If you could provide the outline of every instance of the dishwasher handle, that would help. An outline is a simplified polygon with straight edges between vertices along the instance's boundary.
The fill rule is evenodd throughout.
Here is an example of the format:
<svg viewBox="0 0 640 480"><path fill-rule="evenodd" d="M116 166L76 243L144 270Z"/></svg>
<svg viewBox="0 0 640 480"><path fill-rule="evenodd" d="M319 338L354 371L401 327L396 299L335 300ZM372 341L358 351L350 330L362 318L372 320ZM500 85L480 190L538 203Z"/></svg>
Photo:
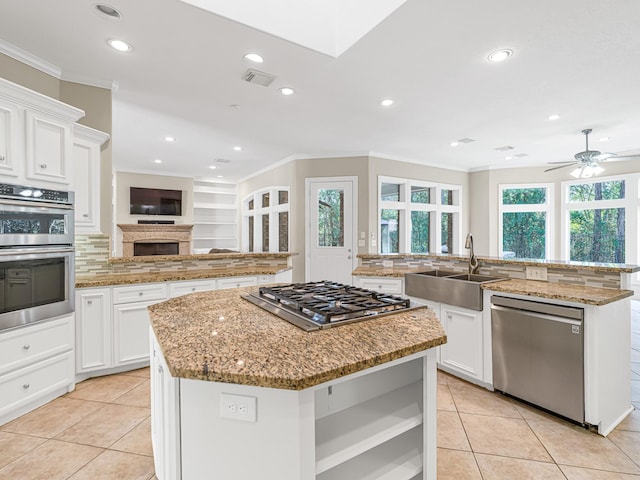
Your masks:
<svg viewBox="0 0 640 480"><path fill-rule="evenodd" d="M547 314L524 310L510 308L496 305L491 306L492 311L513 312L526 316L539 319L552 321L562 323L573 325L582 325L582 321L554 315Z"/></svg>

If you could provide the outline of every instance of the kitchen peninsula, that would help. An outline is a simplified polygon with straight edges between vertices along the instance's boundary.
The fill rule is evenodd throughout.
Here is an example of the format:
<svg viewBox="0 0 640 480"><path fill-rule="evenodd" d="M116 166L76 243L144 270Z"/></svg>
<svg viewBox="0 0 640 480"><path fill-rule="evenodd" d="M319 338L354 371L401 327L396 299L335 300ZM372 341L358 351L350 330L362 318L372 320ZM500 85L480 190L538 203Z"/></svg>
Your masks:
<svg viewBox="0 0 640 480"><path fill-rule="evenodd" d="M223 478L280 480L381 479L407 480L435 478L436 347L447 342L441 324L431 310L420 308L309 333L242 299L252 288L230 290L195 293L148 307L152 329L152 432L157 475L160 480Z"/></svg>

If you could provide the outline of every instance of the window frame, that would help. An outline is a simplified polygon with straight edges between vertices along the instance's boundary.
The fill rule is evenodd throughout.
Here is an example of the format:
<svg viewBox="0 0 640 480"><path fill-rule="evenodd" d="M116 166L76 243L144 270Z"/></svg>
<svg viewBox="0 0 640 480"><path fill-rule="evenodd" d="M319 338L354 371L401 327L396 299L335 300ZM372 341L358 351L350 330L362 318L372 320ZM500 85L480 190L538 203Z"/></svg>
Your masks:
<svg viewBox="0 0 640 480"><path fill-rule="evenodd" d="M279 226L279 214L283 212L288 213L289 217L287 232L287 244L290 251L291 227L291 215L290 211L291 199L290 187L286 186L270 186L253 191L244 198L242 204L242 250L249 253L249 218L254 217L253 253L283 253L279 251L280 245ZM263 252L262 247L263 236L262 229L262 215L269 215L269 248L268 252ZM287 203L273 205L274 201L279 202L279 191L287 191ZM270 201L268 207L262 207L262 196L268 192ZM249 202L253 200L254 209L249 210Z"/></svg>
<svg viewBox="0 0 640 480"><path fill-rule="evenodd" d="M404 178L379 175L377 193L377 234L379 242L377 248L377 252L382 254L382 227L381 222L382 210L398 210L398 253L421 255L441 254L441 240L442 236L441 217L443 213L454 213L452 251L447 253L460 253L462 245L461 224L463 196L462 186L458 185ZM411 211L429 212L429 229L428 252L424 253L411 251L411 228ZM411 186L433 189L432 203L417 203L411 202ZM382 200L382 183L399 185L399 201ZM452 190L454 199L453 205L442 205L442 190Z"/></svg>
<svg viewBox="0 0 640 480"><path fill-rule="evenodd" d="M545 259L548 260L554 258L554 244L552 240L554 237L554 209L555 185L552 183L529 183L525 184L498 184L498 254L500 258L504 257L504 234L503 213L521 213L546 212L545 223ZM505 190L516 190L537 189L542 188L546 189L545 203L539 204L503 204L503 194Z"/></svg>

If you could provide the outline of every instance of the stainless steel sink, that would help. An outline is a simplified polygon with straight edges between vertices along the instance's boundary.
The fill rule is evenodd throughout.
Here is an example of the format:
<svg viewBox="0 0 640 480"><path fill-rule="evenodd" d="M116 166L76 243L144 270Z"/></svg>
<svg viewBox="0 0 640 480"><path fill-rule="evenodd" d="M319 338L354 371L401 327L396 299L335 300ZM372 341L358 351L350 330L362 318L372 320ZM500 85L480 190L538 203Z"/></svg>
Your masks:
<svg viewBox="0 0 640 480"><path fill-rule="evenodd" d="M461 274L457 272L438 270L431 270L423 272L409 273L405 274L405 294L410 296L480 311L483 309L483 294L481 284L504 280L508 278L477 274Z"/></svg>

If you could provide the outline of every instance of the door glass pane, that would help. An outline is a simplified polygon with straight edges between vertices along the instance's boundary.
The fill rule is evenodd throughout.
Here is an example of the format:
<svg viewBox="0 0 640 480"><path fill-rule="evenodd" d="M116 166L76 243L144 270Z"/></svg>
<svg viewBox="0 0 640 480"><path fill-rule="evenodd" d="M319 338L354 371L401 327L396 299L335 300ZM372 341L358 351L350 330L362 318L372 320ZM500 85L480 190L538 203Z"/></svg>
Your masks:
<svg viewBox="0 0 640 480"><path fill-rule="evenodd" d="M547 188L541 188L504 189L502 202L504 205L527 204L544 204L546 201L546 194Z"/></svg>
<svg viewBox="0 0 640 480"><path fill-rule="evenodd" d="M344 247L344 190L340 189L322 189L318 191L318 247Z"/></svg>
<svg viewBox="0 0 640 480"><path fill-rule="evenodd" d="M603 200L608 200L625 199L625 180L617 180L604 182L590 183L571 185L569 189L569 202L579 202Z"/></svg>
<svg viewBox="0 0 640 480"><path fill-rule="evenodd" d="M415 211L411 211L411 253L428 253L429 249L429 212Z"/></svg>
<svg viewBox="0 0 640 480"><path fill-rule="evenodd" d="M411 186L411 203L420 203L427 204L431 203L431 190L429 187Z"/></svg>
<svg viewBox="0 0 640 480"><path fill-rule="evenodd" d="M503 213L503 256L507 258L520 258L545 259L546 216L546 212L514 212L512 213Z"/></svg>
<svg viewBox="0 0 640 480"><path fill-rule="evenodd" d="M254 252L254 217L252 216L248 218L248 251L250 252Z"/></svg>
<svg viewBox="0 0 640 480"><path fill-rule="evenodd" d="M269 252L269 214L265 215L262 215L262 252Z"/></svg>
<svg viewBox="0 0 640 480"><path fill-rule="evenodd" d="M625 208L612 208L610 209L599 209L575 210L570 212L570 260L576 261L625 263Z"/></svg>
<svg viewBox="0 0 640 480"><path fill-rule="evenodd" d="M399 216L399 210L395 210L383 209L381 212L381 236L380 241L381 253L399 253L399 232L398 228Z"/></svg>
<svg viewBox="0 0 640 480"><path fill-rule="evenodd" d="M279 212L279 252L288 252L288 243L289 225L288 220L289 212Z"/></svg>
<svg viewBox="0 0 640 480"><path fill-rule="evenodd" d="M441 253L453 253L453 227L454 223L453 218L453 213L441 213Z"/></svg>
<svg viewBox="0 0 640 480"><path fill-rule="evenodd" d="M400 184L382 183L381 186L381 200L386 201L400 201Z"/></svg>

